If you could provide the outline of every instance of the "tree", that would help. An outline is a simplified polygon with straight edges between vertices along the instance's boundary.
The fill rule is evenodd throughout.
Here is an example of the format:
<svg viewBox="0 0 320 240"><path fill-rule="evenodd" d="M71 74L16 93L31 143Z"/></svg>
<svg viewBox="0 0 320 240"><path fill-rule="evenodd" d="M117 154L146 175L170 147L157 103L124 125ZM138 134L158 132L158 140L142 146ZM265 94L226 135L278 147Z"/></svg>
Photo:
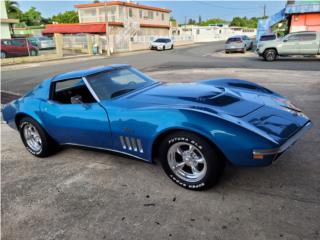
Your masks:
<svg viewBox="0 0 320 240"><path fill-rule="evenodd" d="M99 3L101 1L97 0L94 0L93 3Z"/></svg>
<svg viewBox="0 0 320 240"><path fill-rule="evenodd" d="M36 8L35 7L31 7L29 10L23 13L20 19L21 22L25 22L28 26L40 25L42 20L42 17L40 12L36 10Z"/></svg>
<svg viewBox="0 0 320 240"><path fill-rule="evenodd" d="M18 2L9 0L5 0L5 6L7 11L8 17L8 18L19 19L22 13L23 12L19 9L19 5Z"/></svg>
<svg viewBox="0 0 320 240"><path fill-rule="evenodd" d="M218 18L211 18L213 19L208 19L205 21L201 21L203 22L199 25L203 26L207 26L213 24L218 24L225 23L225 20Z"/></svg>
<svg viewBox="0 0 320 240"><path fill-rule="evenodd" d="M249 19L246 17L234 17L230 24L230 26L244 27L249 28L257 28L258 21L261 19L269 18L267 17L253 17Z"/></svg>
<svg viewBox="0 0 320 240"><path fill-rule="evenodd" d="M187 24L190 25L195 25L196 23L196 21L195 20L190 18L191 19L189 19Z"/></svg>
<svg viewBox="0 0 320 240"><path fill-rule="evenodd" d="M59 14L52 17L52 21L54 22L61 23L78 23L79 21L78 15L77 12L73 11L65 11L67 12L59 13Z"/></svg>

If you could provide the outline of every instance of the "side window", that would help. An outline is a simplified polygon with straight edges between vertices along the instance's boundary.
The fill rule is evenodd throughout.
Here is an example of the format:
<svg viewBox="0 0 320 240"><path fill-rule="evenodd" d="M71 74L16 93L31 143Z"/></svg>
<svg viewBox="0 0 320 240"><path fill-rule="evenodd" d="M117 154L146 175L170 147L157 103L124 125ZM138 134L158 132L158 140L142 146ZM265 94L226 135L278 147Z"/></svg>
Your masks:
<svg viewBox="0 0 320 240"><path fill-rule="evenodd" d="M5 45L10 46L8 45L12 45L12 42L9 40L2 40L2 44Z"/></svg>
<svg viewBox="0 0 320 240"><path fill-rule="evenodd" d="M306 34L301 34L297 35L299 36L299 41L312 41L316 40L316 34L314 33L304 33Z"/></svg>
<svg viewBox="0 0 320 240"><path fill-rule="evenodd" d="M24 40L12 40L12 45L17 46L24 46L26 41Z"/></svg>
<svg viewBox="0 0 320 240"><path fill-rule="evenodd" d="M54 82L52 84L51 91L51 95L50 99L57 102L61 104L70 104L91 103L96 102L96 101L81 78L75 78L77 79L72 79Z"/></svg>
<svg viewBox="0 0 320 240"><path fill-rule="evenodd" d="M289 35L286 39L288 42L297 41L298 39L296 34L292 34L294 35Z"/></svg>

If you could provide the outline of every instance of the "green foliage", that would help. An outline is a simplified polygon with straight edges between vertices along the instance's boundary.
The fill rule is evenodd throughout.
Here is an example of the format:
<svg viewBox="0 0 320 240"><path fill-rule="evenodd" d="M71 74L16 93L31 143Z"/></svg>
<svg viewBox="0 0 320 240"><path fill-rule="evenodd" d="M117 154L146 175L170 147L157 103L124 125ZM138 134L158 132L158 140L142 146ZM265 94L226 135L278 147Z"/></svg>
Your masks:
<svg viewBox="0 0 320 240"><path fill-rule="evenodd" d="M230 26L242 27L249 28L257 28L258 21L259 19L263 19L265 18L260 18L254 17L250 18L250 19L246 17L234 17L230 24Z"/></svg>
<svg viewBox="0 0 320 240"><path fill-rule="evenodd" d="M225 23L225 20L218 18L213 18L209 19L205 20L207 21L202 21L200 24L200 26L207 26L211 24L218 24Z"/></svg>
<svg viewBox="0 0 320 240"><path fill-rule="evenodd" d="M171 23L172 22L176 22L176 20L172 15L170 18Z"/></svg>
<svg viewBox="0 0 320 240"><path fill-rule="evenodd" d="M35 7L31 7L29 10L21 14L20 20L21 22L25 22L28 26L32 26L39 25L42 23L42 17L40 12L36 10L36 8Z"/></svg>
<svg viewBox="0 0 320 240"><path fill-rule="evenodd" d="M78 23L79 21L78 15L76 11L65 11L67 12L59 13L59 14L52 17L52 21L54 22L63 23Z"/></svg>
<svg viewBox="0 0 320 240"><path fill-rule="evenodd" d="M196 25L197 22L193 19L189 18L191 19L189 19L187 24L190 25Z"/></svg>
<svg viewBox="0 0 320 240"><path fill-rule="evenodd" d="M7 11L8 17L8 18L19 19L20 19L20 15L21 17L22 12L19 8L19 6L18 2L9 0L5 0L5 6Z"/></svg>

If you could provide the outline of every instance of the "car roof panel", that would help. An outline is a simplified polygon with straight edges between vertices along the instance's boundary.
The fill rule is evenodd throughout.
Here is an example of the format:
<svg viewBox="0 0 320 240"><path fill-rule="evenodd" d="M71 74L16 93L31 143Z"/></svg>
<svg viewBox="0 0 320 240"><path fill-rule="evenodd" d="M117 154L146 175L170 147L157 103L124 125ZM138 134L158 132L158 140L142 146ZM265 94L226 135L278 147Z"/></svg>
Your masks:
<svg viewBox="0 0 320 240"><path fill-rule="evenodd" d="M58 81L70 79L79 78L91 75L102 72L107 71L113 70L121 68L130 67L130 65L124 64L116 64L112 65L99 67L96 67L84 70L74 71L61 74L57 75L56 76L52 78L52 81Z"/></svg>

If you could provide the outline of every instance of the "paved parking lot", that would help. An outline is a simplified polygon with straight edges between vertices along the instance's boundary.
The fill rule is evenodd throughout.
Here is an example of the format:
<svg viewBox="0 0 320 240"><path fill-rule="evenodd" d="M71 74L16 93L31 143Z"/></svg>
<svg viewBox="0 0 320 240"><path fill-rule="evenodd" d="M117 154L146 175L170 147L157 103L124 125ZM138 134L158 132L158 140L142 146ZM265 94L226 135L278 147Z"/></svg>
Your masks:
<svg viewBox="0 0 320 240"><path fill-rule="evenodd" d="M155 72L151 74L154 78L175 82L186 82L194 80L228 76L252 80L287 96L313 120L315 126L308 134L280 158L274 165L264 168L238 168L227 166L220 185L206 192L195 192L182 189L170 181L162 171L160 165L153 165L114 154L73 148L68 148L49 158L39 159L32 156L25 150L16 132L1 123L2 191L1 197L2 207L2 239L226 239L230 240L235 239L320 239L319 227L320 219L320 154L318 150L320 125L320 83L319 72L313 71L254 70L246 69L191 69L173 71Z"/></svg>

